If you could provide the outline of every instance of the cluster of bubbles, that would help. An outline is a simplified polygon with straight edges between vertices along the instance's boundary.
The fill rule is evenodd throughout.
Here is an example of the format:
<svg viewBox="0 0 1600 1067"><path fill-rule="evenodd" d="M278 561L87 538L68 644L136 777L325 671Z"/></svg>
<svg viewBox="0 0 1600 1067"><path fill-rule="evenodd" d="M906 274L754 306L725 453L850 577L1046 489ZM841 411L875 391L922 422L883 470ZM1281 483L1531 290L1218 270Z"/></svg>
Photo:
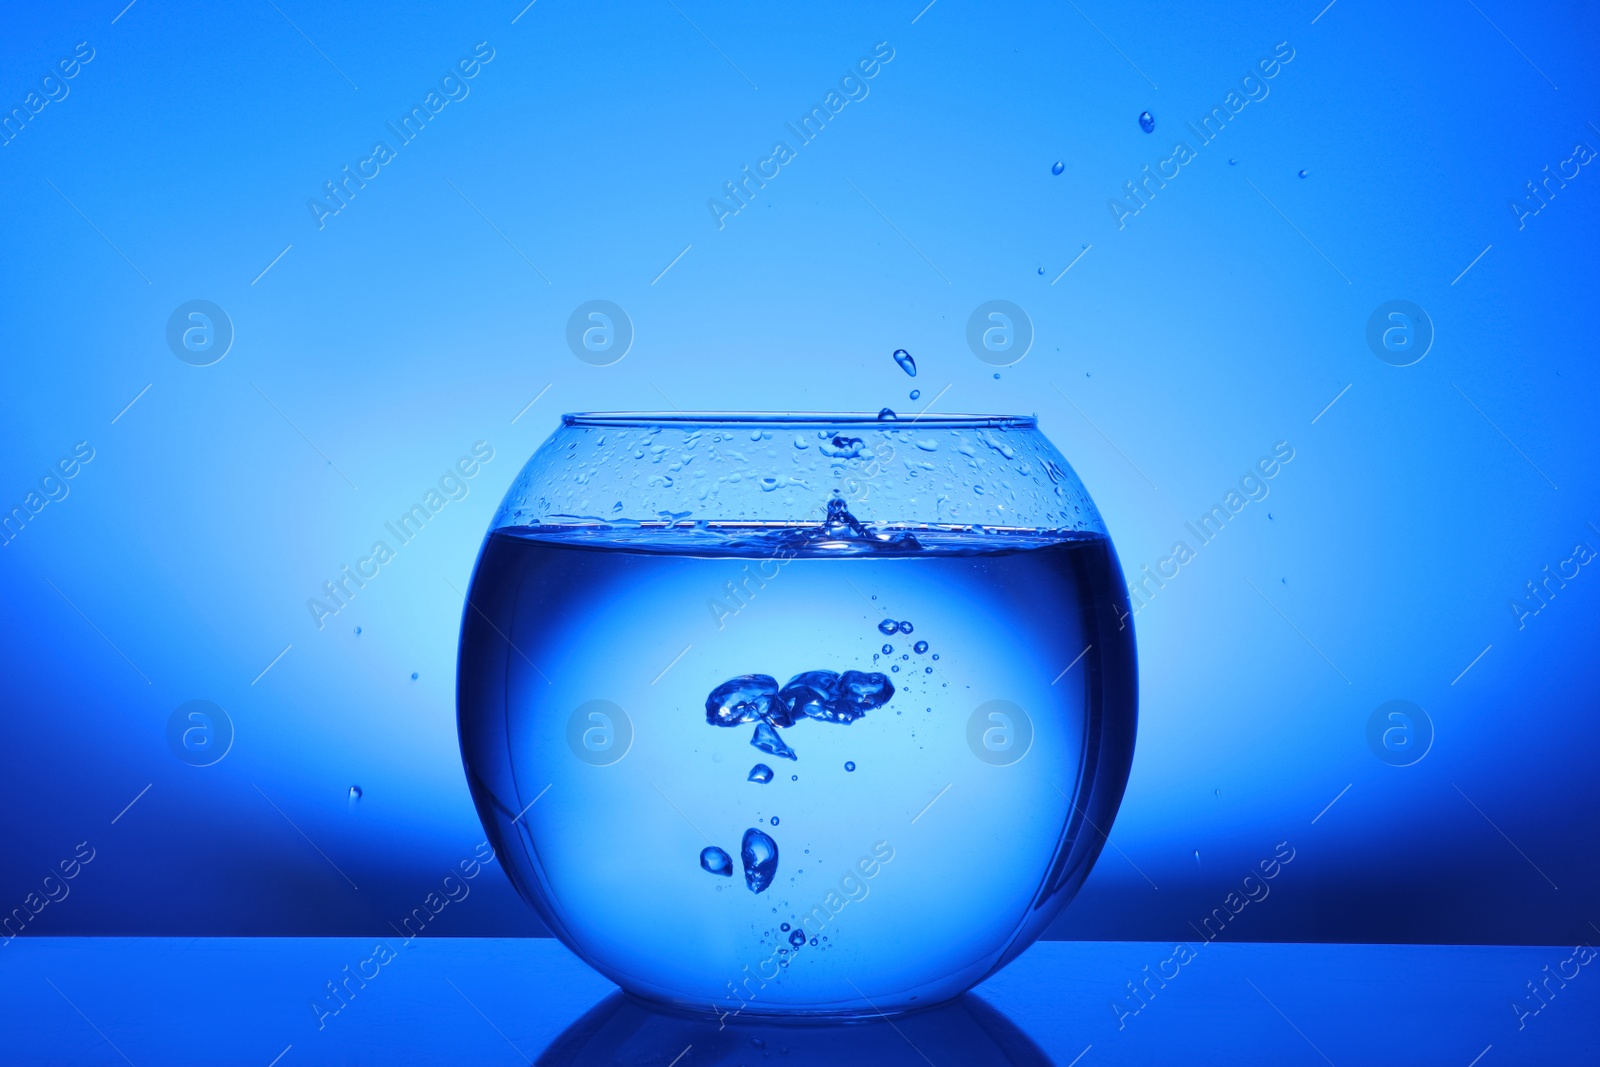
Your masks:
<svg viewBox="0 0 1600 1067"><path fill-rule="evenodd" d="M805 719L849 725L870 710L887 704L895 689L886 676L878 672L814 670L800 673L781 688L771 675L742 675L718 685L706 699L706 721L711 725L730 728L755 722L752 745L770 754L797 761L798 756L777 732ZM776 842L764 831L752 827L745 832L739 852L747 886L754 894L766 891L776 876L779 852ZM711 874L731 878L734 869L731 855L719 846L709 846L700 853L700 866ZM746 779L761 784L770 783L776 775L766 763L755 764ZM855 763L846 762L845 771L855 771ZM781 820L775 815L769 821L776 828Z"/></svg>
<svg viewBox="0 0 1600 1067"><path fill-rule="evenodd" d="M705 702L707 724L728 728L755 723L751 745L780 758L796 760L798 756L777 732L805 719L848 725L870 710L885 705L894 694L894 686L884 674L876 672L812 670L797 675L781 688L774 677L758 674L736 676L716 687ZM756 775L765 765L758 765L751 773L751 780L770 781L770 767L764 779Z"/></svg>

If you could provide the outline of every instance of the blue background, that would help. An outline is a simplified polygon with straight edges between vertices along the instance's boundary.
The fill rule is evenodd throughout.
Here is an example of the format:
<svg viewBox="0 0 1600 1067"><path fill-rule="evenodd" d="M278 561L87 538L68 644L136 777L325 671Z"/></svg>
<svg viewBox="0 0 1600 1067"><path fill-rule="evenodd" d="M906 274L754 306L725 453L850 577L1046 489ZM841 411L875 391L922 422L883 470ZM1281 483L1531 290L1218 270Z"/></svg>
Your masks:
<svg viewBox="0 0 1600 1067"><path fill-rule="evenodd" d="M1055 936L1153 940L1183 938L1282 840L1297 850L1270 897L1229 925L1229 939L1564 944L1599 936L1596 749L1600 574L1588 566L1521 628L1508 602L1581 541L1599 550L1595 264L1599 170L1591 163L1521 226L1508 203L1584 143L1599 147L1594 8L1470 3L1233 5L890 5L536 4L216 7L145 1L10 13L0 49L0 106L15 107L82 40L95 56L0 152L6 238L0 244L0 505L10 510L81 440L95 456L1 551L5 742L0 748L0 908L9 913L83 840L96 857L28 929L39 934L385 934L482 841L455 745L453 669L462 590L498 498L564 409L905 409L914 384L937 411L1034 412L1096 498L1129 573L1155 562L1279 440L1296 458L1138 614L1143 697L1139 749L1112 843ZM478 440L495 451L469 488L320 631L304 606ZM308 204L482 40L495 50L468 88L320 229ZM998 377L966 347L967 316L994 297L1022 305L1038 334L1028 357ZM625 307L637 334L627 358L604 368L579 361L565 344L568 314L594 297ZM539 933L538 923L494 871L429 934ZM1424 360L1396 369L1366 345L1368 315L1392 298L1420 304L1438 333ZM167 348L167 317L193 298L224 307L237 335L224 360L195 368ZM216 765L189 767L167 745L173 709L200 698L225 708L236 739ZM1436 737L1420 763L1391 767L1366 742L1373 709L1399 698L1424 708ZM1185 130L1285 40L1294 56L1210 146ZM810 145L786 131L882 40L895 55ZM1123 229L1106 203L1179 137L1198 153ZM706 202L782 138L797 156L721 229ZM889 358L902 346L919 359L914 383Z"/></svg>

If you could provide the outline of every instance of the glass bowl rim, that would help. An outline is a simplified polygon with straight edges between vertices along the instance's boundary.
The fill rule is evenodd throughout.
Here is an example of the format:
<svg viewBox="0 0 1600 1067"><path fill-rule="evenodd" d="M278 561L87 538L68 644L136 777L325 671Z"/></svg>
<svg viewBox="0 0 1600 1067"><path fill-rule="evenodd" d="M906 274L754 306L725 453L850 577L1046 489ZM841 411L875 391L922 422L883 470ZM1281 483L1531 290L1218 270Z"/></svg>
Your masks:
<svg viewBox="0 0 1600 1067"><path fill-rule="evenodd" d="M640 411L636 412L568 412L561 417L564 426L614 427L619 426L684 425L785 426L789 427L874 426L889 429L914 425L926 429L951 428L999 428L1032 429L1037 428L1037 418L1031 415L959 414L917 415L906 418L882 419L874 412L810 412L684 411L662 412Z"/></svg>

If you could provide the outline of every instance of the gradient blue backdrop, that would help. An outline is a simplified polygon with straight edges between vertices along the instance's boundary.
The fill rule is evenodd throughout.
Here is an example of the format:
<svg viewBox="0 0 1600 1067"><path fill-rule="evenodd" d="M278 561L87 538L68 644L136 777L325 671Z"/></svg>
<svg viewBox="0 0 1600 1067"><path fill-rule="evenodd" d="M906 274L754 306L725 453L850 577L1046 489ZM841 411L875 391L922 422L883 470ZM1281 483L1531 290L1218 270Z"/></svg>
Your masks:
<svg viewBox="0 0 1600 1067"><path fill-rule="evenodd" d="M564 409L904 409L913 383L937 411L1034 412L1093 493L1130 573L1156 560L1277 441L1293 445L1295 460L1137 616L1144 701L1134 773L1106 855L1053 932L1077 938L1183 939L1280 840L1297 849L1270 897L1229 927L1238 939L1564 943L1595 936L1600 571L1588 566L1521 628L1508 602L1582 541L1600 550L1595 288L1600 169L1590 163L1522 224L1507 203L1600 135L1593 6L1338 3L894 5L575 4L210 5L115 1L68 10L14 9L0 43L0 105L12 109L85 40L94 57L0 152L5 238L0 243L0 503L9 511L81 440L95 456L1 551L5 742L0 748L0 910L10 912L83 840L96 855L29 933L388 933L482 838L458 762L452 690L461 591L498 498ZM495 458L349 606L319 631L304 605L478 440ZM895 58L746 208L719 227L706 201L759 159L879 41ZM468 88L320 229L308 204L481 41L495 51ZM1224 96L1281 41L1295 58L1122 229L1106 203ZM1018 302L1038 331L1031 354L998 377L965 346L968 314L993 297ZM621 363L590 367L566 348L567 315L593 297L625 307L638 337ZM164 337L169 314L192 298L224 307L237 333L226 359L201 369L175 359ZM1396 369L1367 348L1367 316L1391 298L1425 307L1438 334L1425 360ZM195 698L224 707L237 734L224 760L195 769L168 748L168 716ZM1425 708L1437 735L1425 759L1397 769L1368 748L1367 718L1393 698ZM496 871L429 933L540 932ZM889 358L903 346L919 359L915 384Z"/></svg>

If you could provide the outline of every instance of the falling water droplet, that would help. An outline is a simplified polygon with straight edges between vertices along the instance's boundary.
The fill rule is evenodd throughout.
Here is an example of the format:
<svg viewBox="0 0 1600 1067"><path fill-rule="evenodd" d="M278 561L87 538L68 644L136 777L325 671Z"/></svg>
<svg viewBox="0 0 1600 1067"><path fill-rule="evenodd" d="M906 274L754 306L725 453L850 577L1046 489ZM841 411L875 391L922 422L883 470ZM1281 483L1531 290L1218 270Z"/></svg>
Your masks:
<svg viewBox="0 0 1600 1067"><path fill-rule="evenodd" d="M711 846L702 850L700 857L700 863L703 869L710 873L725 877L731 877L733 872L732 860L728 853L719 847Z"/></svg>
<svg viewBox="0 0 1600 1067"><path fill-rule="evenodd" d="M918 389L914 389L910 391L909 398L914 401L920 398L922 392Z"/></svg>
<svg viewBox="0 0 1600 1067"><path fill-rule="evenodd" d="M1139 116L1138 121L1140 128L1147 133L1152 133L1155 127L1155 120L1152 114L1147 111L1143 111Z"/></svg>
<svg viewBox="0 0 1600 1067"><path fill-rule="evenodd" d="M753 893L761 893L770 886L776 875L778 863L778 849L774 840L760 829L752 828L746 830L742 840L741 857L747 886Z"/></svg>
<svg viewBox="0 0 1600 1067"><path fill-rule="evenodd" d="M1051 170L1052 174L1058 176L1062 174L1064 170L1064 162L1058 161L1052 165Z"/></svg>
<svg viewBox="0 0 1600 1067"><path fill-rule="evenodd" d="M747 778L748 781L760 783L768 783L774 778L774 771L767 765L758 763L751 770Z"/></svg>
<svg viewBox="0 0 1600 1067"><path fill-rule="evenodd" d="M896 349L893 354L894 361L910 376L915 377L917 373L916 362L909 352L903 349Z"/></svg>
<svg viewBox="0 0 1600 1067"><path fill-rule="evenodd" d="M880 410L878 417L878 421L890 421L896 419L896 414L890 409L886 407Z"/></svg>

